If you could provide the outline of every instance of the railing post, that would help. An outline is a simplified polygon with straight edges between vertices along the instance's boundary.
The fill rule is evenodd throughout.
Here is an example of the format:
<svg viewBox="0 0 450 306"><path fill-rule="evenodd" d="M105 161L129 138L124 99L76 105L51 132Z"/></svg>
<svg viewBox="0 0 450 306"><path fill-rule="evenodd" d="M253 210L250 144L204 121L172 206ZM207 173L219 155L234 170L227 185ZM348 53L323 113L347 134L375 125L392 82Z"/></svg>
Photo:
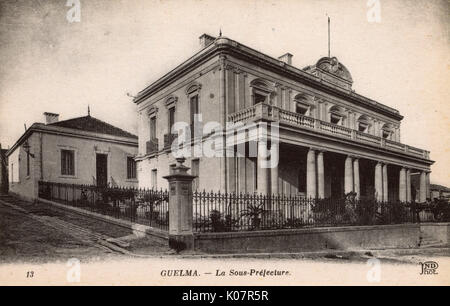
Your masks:
<svg viewBox="0 0 450 306"><path fill-rule="evenodd" d="M176 158L177 164L173 169L173 172L169 175L163 177L169 181L169 246L179 252L179 251L194 248L193 225L193 207L192 184L193 179L197 176L187 174L188 167L183 165L185 158Z"/></svg>

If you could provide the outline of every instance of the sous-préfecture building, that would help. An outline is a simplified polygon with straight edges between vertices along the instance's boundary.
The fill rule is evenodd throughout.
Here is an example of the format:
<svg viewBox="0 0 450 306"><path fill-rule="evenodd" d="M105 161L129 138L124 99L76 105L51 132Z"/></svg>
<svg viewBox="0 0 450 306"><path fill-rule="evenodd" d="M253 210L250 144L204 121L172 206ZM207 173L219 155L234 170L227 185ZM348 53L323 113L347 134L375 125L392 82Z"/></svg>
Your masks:
<svg viewBox="0 0 450 306"><path fill-rule="evenodd" d="M401 143L400 127L403 116L395 109L358 94L352 89L353 79L348 69L334 57L322 57L316 64L300 69L292 66L292 55L288 53L278 58L274 58L223 36L213 37L205 34L200 36L201 50L141 91L134 100L138 107L139 126L138 177L140 187L167 188L167 183L163 178L175 163L172 143L177 141L176 123L184 122L186 127L192 127L201 119L202 133L191 132L192 138L180 145L195 152L194 147L206 143L210 138L213 124L240 124L244 126L277 125L276 139L270 134L276 129L268 128L265 134L246 132L234 137L235 142L226 146L226 157L203 154L187 154L187 164L196 177L193 188L226 192L298 195L321 198L340 197L349 192L355 192L358 197L374 197L380 201L415 201L424 202L429 197L430 167L433 163L428 151ZM266 156L261 153L269 150L272 156L277 156L278 162L274 167L263 166ZM239 154L239 148L244 148L247 153L243 156ZM256 154L251 155L252 148L257 148Z"/></svg>

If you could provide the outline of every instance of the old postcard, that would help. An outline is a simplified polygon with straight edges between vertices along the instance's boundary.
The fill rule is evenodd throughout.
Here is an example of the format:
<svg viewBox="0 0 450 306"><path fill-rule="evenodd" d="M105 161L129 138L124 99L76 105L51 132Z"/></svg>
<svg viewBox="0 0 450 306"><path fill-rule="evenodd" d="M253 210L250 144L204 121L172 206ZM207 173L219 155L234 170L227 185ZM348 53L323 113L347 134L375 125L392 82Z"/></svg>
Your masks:
<svg viewBox="0 0 450 306"><path fill-rule="evenodd" d="M221 295L199 291L197 286L396 285L450 285L450 263L449 88L449 1L371 0L321 1L305 0L189 0L185 1L99 0L3 0L0 4L0 285L180 285L193 287L179 296L180 301L270 301L270 291L237 291Z"/></svg>

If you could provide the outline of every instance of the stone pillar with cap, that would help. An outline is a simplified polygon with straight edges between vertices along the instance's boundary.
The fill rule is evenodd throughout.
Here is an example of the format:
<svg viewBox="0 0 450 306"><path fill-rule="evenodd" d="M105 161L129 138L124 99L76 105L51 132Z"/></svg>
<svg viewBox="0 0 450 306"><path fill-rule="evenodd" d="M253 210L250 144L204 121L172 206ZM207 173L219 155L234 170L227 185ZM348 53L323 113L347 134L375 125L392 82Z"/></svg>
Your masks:
<svg viewBox="0 0 450 306"><path fill-rule="evenodd" d="M175 167L173 167L170 175L163 177L169 181L169 246L177 251L193 249L194 247L193 224L193 214L192 183L196 176L191 175L186 172L190 169L183 165L186 158L182 157L176 159L177 163Z"/></svg>

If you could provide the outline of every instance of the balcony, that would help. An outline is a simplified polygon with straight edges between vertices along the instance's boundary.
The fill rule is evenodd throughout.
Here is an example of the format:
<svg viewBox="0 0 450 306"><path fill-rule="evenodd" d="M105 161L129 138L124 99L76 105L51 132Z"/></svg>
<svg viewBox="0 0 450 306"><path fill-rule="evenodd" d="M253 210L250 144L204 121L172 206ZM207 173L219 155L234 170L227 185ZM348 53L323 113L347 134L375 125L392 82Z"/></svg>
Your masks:
<svg viewBox="0 0 450 306"><path fill-rule="evenodd" d="M270 105L261 103L231 114L228 117L228 121L235 123L238 122L248 122L261 120L274 121L293 126L303 129L317 132L321 134L330 135L340 138L353 140L353 141L404 153L420 158L429 159L429 151L424 150L366 133L310 117L305 116Z"/></svg>
<svg viewBox="0 0 450 306"><path fill-rule="evenodd" d="M171 134L165 134L164 137L164 150L170 150L174 141L176 141L178 135L177 134L173 134L169 133Z"/></svg>
<svg viewBox="0 0 450 306"><path fill-rule="evenodd" d="M156 137L155 139L151 139L151 140L146 142L146 153L147 155L157 153L158 151L158 140Z"/></svg>

